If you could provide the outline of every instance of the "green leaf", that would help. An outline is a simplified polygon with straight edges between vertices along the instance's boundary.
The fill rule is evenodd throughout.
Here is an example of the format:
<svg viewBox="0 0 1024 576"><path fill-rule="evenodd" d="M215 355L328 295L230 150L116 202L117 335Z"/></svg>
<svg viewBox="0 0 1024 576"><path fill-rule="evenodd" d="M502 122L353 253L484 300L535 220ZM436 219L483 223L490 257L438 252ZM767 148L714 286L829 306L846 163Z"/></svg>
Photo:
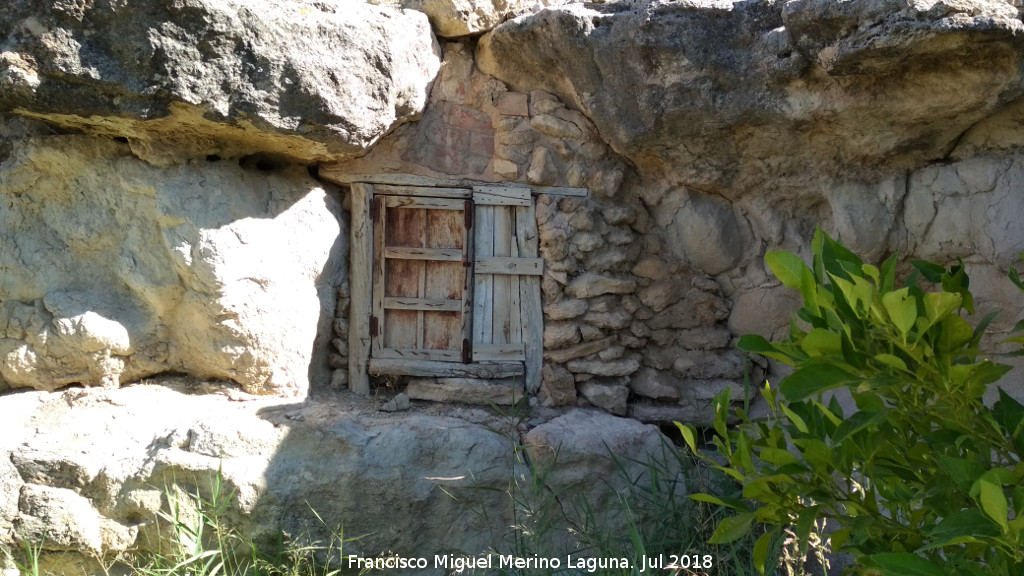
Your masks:
<svg viewBox="0 0 1024 576"><path fill-rule="evenodd" d="M873 411L862 410L853 414L839 425L831 438L831 442L833 446L838 446L848 437L868 427L884 421L887 412L883 410Z"/></svg>
<svg viewBox="0 0 1024 576"><path fill-rule="evenodd" d="M880 271L881 273L881 282L880 289L884 292L890 292L894 290L895 286L895 271L898 255L894 253L882 263Z"/></svg>
<svg viewBox="0 0 1024 576"><path fill-rule="evenodd" d="M890 354L883 354L885 353L875 355L875 360L893 368L903 371L907 371L907 365L902 359L897 356Z"/></svg>
<svg viewBox="0 0 1024 576"><path fill-rule="evenodd" d="M780 406L785 415L801 433L806 434L808 433L808 428L804 420L790 409L786 404L781 404Z"/></svg>
<svg viewBox="0 0 1024 576"><path fill-rule="evenodd" d="M772 541L777 534L777 530L772 530L761 535L755 543L752 554L752 560L759 574L765 575L768 568L768 557L770 550Z"/></svg>
<svg viewBox="0 0 1024 576"><path fill-rule="evenodd" d="M993 405L993 415L998 423L1002 425L1008 436L1013 439L1021 433L1021 425L1024 420L1024 406L1007 394L1001 387L998 388L999 400Z"/></svg>
<svg viewBox="0 0 1024 576"><path fill-rule="evenodd" d="M928 327L940 319L960 307L962 299L958 294L943 292L931 292L924 294L924 305L925 315L928 320Z"/></svg>
<svg viewBox="0 0 1024 576"><path fill-rule="evenodd" d="M884 576L948 576L948 572L943 567L910 553L882 553L869 556L882 570Z"/></svg>
<svg viewBox="0 0 1024 576"><path fill-rule="evenodd" d="M709 541L710 544L726 544L737 540L743 537L750 529L755 516L755 512L748 512L734 516L723 518L719 523L715 531L712 535Z"/></svg>
<svg viewBox="0 0 1024 576"><path fill-rule="evenodd" d="M799 514L796 524L796 533L798 540L798 549L801 554L805 554L809 551L807 546L810 534L814 526L820 506L811 506L802 509Z"/></svg>
<svg viewBox="0 0 1024 576"><path fill-rule="evenodd" d="M913 327L917 317L917 303L909 294L909 288L903 288L897 291L887 293L882 296L882 303L890 319L897 328L904 339L906 336Z"/></svg>
<svg viewBox="0 0 1024 576"><path fill-rule="evenodd" d="M950 541L966 537L977 539L988 537L997 537L1001 534L1000 527L995 524L978 509L965 509L949 515L930 530L928 536L934 541L924 549L936 548L948 545Z"/></svg>
<svg viewBox="0 0 1024 576"><path fill-rule="evenodd" d="M981 465L966 459L939 454L938 457L943 467L949 474L953 481L961 490L968 491L980 476L984 474L985 470Z"/></svg>
<svg viewBox="0 0 1024 576"><path fill-rule="evenodd" d="M691 424L683 424L679 422L675 422L675 423L687 445L693 454L697 455L696 438L696 430Z"/></svg>
<svg viewBox="0 0 1024 576"><path fill-rule="evenodd" d="M790 401L798 401L827 390L859 382L861 378L829 362L811 360L783 379L779 386L780 393Z"/></svg>
<svg viewBox="0 0 1024 576"><path fill-rule="evenodd" d="M1004 532L1008 532L1009 528L1007 522L1008 504L1002 489L1002 486L991 478L990 474L987 473L977 480L979 489L978 500L982 509L988 517L995 521L1001 527Z"/></svg>
<svg viewBox="0 0 1024 576"><path fill-rule="evenodd" d="M801 290L804 273L811 274L810 270L798 256L790 252L784 251L773 251L766 254L765 260L770 270L786 287L797 290Z"/></svg>
<svg viewBox="0 0 1024 576"><path fill-rule="evenodd" d="M757 456L763 461L776 466L782 466L790 464L799 464L799 460L791 453L787 450L775 448L763 448Z"/></svg>
<svg viewBox="0 0 1024 576"><path fill-rule="evenodd" d="M820 328L814 328L804 336L800 344L801 348L810 356L841 354L841 334Z"/></svg>
<svg viewBox="0 0 1024 576"><path fill-rule="evenodd" d="M927 261L921 260L916 260L911 262L911 265L915 268L930 282L936 284L941 282L942 276L946 274L946 269L943 267Z"/></svg>

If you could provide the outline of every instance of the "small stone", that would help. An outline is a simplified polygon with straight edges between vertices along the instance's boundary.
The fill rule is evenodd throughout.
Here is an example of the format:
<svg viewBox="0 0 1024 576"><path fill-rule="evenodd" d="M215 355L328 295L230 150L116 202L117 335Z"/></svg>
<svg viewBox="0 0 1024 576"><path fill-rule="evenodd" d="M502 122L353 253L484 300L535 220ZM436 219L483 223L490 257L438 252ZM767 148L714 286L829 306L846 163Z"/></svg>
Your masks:
<svg viewBox="0 0 1024 576"><path fill-rule="evenodd" d="M645 367L638 372L630 381L630 387L635 394L660 401L674 402L679 400L680 396L677 379L668 373L651 368Z"/></svg>
<svg viewBox="0 0 1024 576"><path fill-rule="evenodd" d="M545 317L551 320L566 320L582 316L587 310L587 302L579 299L566 299L559 302L548 305L544 307L544 313Z"/></svg>
<svg viewBox="0 0 1024 576"><path fill-rule="evenodd" d="M574 376L565 368L559 364L544 363L542 370L542 383L538 395L539 400L541 405L546 407L561 406L568 406L574 404L577 396Z"/></svg>
<svg viewBox="0 0 1024 576"><path fill-rule="evenodd" d="M620 308L620 298L613 295L604 295L588 300L588 311L593 312L606 312L618 309Z"/></svg>
<svg viewBox="0 0 1024 576"><path fill-rule="evenodd" d="M506 146L515 146L531 144L536 140L537 136L536 132L531 129L527 128L504 132L500 132L496 134L495 139L498 144Z"/></svg>
<svg viewBox="0 0 1024 576"><path fill-rule="evenodd" d="M496 158L493 162L493 172L496 177L506 180L516 180L518 177L518 166L514 163L508 160Z"/></svg>
<svg viewBox="0 0 1024 576"><path fill-rule="evenodd" d="M648 326L642 322L638 322L634 321L630 326L630 333L637 337L642 338L646 338L650 336L652 332Z"/></svg>
<svg viewBox="0 0 1024 576"><path fill-rule="evenodd" d="M612 344L614 337L610 337L605 339L585 342L575 346L561 350L545 350L544 357L545 359L557 364L564 364L572 360L589 356L596 353Z"/></svg>
<svg viewBox="0 0 1024 576"><path fill-rule="evenodd" d="M346 388L348 384L349 373L347 369L336 369L332 371L331 388L338 390Z"/></svg>
<svg viewBox="0 0 1024 576"><path fill-rule="evenodd" d="M585 323L580 325L580 329L581 335L584 341L590 341L599 339L604 337L605 333L597 327L590 324Z"/></svg>
<svg viewBox="0 0 1024 576"><path fill-rule="evenodd" d="M727 305L721 298L703 291L691 290L684 299L670 306L663 311L655 315L650 321L651 328L655 330L668 328L679 329L687 329L714 325L718 322L726 319L730 313Z"/></svg>
<svg viewBox="0 0 1024 576"><path fill-rule="evenodd" d="M574 235L571 240L574 247L581 252L590 252L600 247L604 244L604 240L599 234L591 232L581 232Z"/></svg>
<svg viewBox="0 0 1024 576"><path fill-rule="evenodd" d="M675 343L682 348L693 350L706 350L727 347L732 337L731 331L723 328L717 328L707 329L700 328L696 329L684 330L677 331L676 336Z"/></svg>
<svg viewBox="0 0 1024 576"><path fill-rule="evenodd" d="M564 197L558 202L558 207L561 212L568 213L575 213L581 211L588 206L586 199L578 197Z"/></svg>
<svg viewBox="0 0 1024 576"><path fill-rule="evenodd" d="M531 115L549 114L565 106L553 95L541 90L536 90L530 92L530 111Z"/></svg>
<svg viewBox="0 0 1024 576"><path fill-rule="evenodd" d="M609 361L616 360L622 357L625 351L624 347L620 345L606 347L598 353L598 357L603 361Z"/></svg>
<svg viewBox="0 0 1024 576"><path fill-rule="evenodd" d="M393 412L407 410L410 408L410 399L408 395L404 393L399 393L381 407L380 410L387 412Z"/></svg>
<svg viewBox="0 0 1024 576"><path fill-rule="evenodd" d="M580 210L575 212L569 217L568 222L573 231L578 232L587 232L592 231L594 227L594 223L589 211L584 210Z"/></svg>
<svg viewBox="0 0 1024 576"><path fill-rule="evenodd" d="M587 373L607 377L629 376L638 370L640 366L639 360L633 358L626 358L607 362L591 360L574 360L567 363L566 367L571 371L575 373Z"/></svg>
<svg viewBox="0 0 1024 576"><path fill-rule="evenodd" d="M621 186L624 176L623 170L615 168L601 171L592 183L590 187L594 194L600 197L607 198L611 198L615 196Z"/></svg>
<svg viewBox="0 0 1024 576"><path fill-rule="evenodd" d="M668 346L675 342L676 331L668 329L660 329L658 330L653 330L649 337L653 343L659 346Z"/></svg>
<svg viewBox="0 0 1024 576"><path fill-rule="evenodd" d="M536 147L533 152L530 167L527 173L527 178L532 184L541 185L553 185L557 178L557 169L548 149L541 147Z"/></svg>
<svg viewBox="0 0 1024 576"><path fill-rule="evenodd" d="M518 92L504 92L498 96L497 104L498 112L503 116L529 116L529 102L527 94Z"/></svg>
<svg viewBox="0 0 1024 576"><path fill-rule="evenodd" d="M406 390L407 398L448 403L458 403L484 405L512 405L525 398L525 390L522 383L513 379L502 381L468 378L441 378L437 379L421 379L411 380Z"/></svg>
<svg viewBox="0 0 1024 576"><path fill-rule="evenodd" d="M551 322L545 324L544 329L543 340L544 348L555 350L564 348L580 342L581 336L579 327L576 323L570 322Z"/></svg>
<svg viewBox="0 0 1024 576"><path fill-rule="evenodd" d="M602 210L602 215L605 221L611 225L627 225L633 222L637 216L636 210L629 206L623 205L612 205Z"/></svg>
<svg viewBox="0 0 1024 576"><path fill-rule="evenodd" d="M625 328L629 326L633 319L632 315L622 309L609 312L589 312L583 317L584 321L597 327L606 330L615 330Z"/></svg>
<svg viewBox="0 0 1024 576"><path fill-rule="evenodd" d="M667 274L667 263L656 257L648 256L639 261L630 271L637 276L654 280L662 280Z"/></svg>
<svg viewBox="0 0 1024 576"><path fill-rule="evenodd" d="M547 261L559 261L564 259L569 255L568 242L568 235L564 229L542 226L539 230L539 245L543 258Z"/></svg>
<svg viewBox="0 0 1024 576"><path fill-rule="evenodd" d="M588 381L579 386L580 393L593 405L603 409L610 413L624 417L627 413L627 402L629 394L629 389L625 386L605 384L593 381Z"/></svg>
<svg viewBox="0 0 1024 576"><path fill-rule="evenodd" d="M631 349L636 349L643 348L646 344L646 340L632 335L633 334L619 334L619 340L624 347Z"/></svg>
<svg viewBox="0 0 1024 576"><path fill-rule="evenodd" d="M589 298L605 294L629 294L636 290L636 280L622 279L591 273L585 273L572 281L565 291L572 296L579 298Z"/></svg>
<svg viewBox="0 0 1024 576"><path fill-rule="evenodd" d="M638 295L642 303L650 308L655 312L659 312L671 305L679 301L683 296L687 288L680 279L667 279L656 281L649 286L639 291Z"/></svg>
<svg viewBox="0 0 1024 576"><path fill-rule="evenodd" d="M635 239L634 233L627 228L613 228L606 236L607 240L610 244L617 245L628 245L633 243Z"/></svg>
<svg viewBox="0 0 1024 576"><path fill-rule="evenodd" d="M532 127L540 133L556 138L578 139L582 138L583 134L582 130L574 123L546 114L541 114L532 117L530 121Z"/></svg>
<svg viewBox="0 0 1024 576"><path fill-rule="evenodd" d="M505 117L500 119L496 131L499 132L507 132L512 131L520 127L520 125L523 121L521 119L513 117Z"/></svg>

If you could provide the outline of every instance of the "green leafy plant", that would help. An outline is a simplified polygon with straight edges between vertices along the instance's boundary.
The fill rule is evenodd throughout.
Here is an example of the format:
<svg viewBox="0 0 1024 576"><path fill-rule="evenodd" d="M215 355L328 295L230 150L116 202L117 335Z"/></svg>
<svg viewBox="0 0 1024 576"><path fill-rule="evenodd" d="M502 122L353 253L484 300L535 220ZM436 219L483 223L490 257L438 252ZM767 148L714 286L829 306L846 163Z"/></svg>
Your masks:
<svg viewBox="0 0 1024 576"><path fill-rule="evenodd" d="M735 514L719 522L711 542L726 542L742 537L758 524L771 526L754 547L755 565L764 574L771 542L784 530L791 530L804 550L815 526L827 519L835 529L830 535L832 550L853 553L861 573L903 576L1002 574L1012 576L1024 575L1024 407L1001 390L993 408L983 404L982 395L1010 369L983 357L978 345L994 315L987 316L973 328L960 313L974 313L968 278L962 261L948 270L928 262L916 262L904 286L896 288L896 255L877 267L868 264L818 229L813 240L811 266L790 252L771 252L765 260L781 283L800 292L804 301L785 341L774 343L754 334L740 338L740 349L770 357L795 368L775 389L766 384L761 392L771 410L765 419L752 419L742 408L730 416L728 389L716 398L715 453L701 455L743 487L741 497L727 499L703 493L693 498L734 509ZM678 425L691 450L698 452L696 429ZM847 391L857 410L844 409L832 390ZM739 426L727 427L729 417L738 418ZM922 278L933 286L921 288Z"/></svg>

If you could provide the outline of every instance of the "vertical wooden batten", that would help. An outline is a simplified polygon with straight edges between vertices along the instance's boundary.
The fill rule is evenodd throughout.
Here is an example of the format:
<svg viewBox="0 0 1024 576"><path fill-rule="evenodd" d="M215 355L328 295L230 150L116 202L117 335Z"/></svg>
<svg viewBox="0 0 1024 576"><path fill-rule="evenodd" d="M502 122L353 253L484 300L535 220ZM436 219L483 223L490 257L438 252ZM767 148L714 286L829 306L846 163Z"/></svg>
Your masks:
<svg viewBox="0 0 1024 576"><path fill-rule="evenodd" d="M373 246L371 208L373 188L370 184L354 183L351 188L350 290L349 377L349 388L355 393L368 396L370 392L368 366L371 341L370 319L372 302L371 297L371 277Z"/></svg>

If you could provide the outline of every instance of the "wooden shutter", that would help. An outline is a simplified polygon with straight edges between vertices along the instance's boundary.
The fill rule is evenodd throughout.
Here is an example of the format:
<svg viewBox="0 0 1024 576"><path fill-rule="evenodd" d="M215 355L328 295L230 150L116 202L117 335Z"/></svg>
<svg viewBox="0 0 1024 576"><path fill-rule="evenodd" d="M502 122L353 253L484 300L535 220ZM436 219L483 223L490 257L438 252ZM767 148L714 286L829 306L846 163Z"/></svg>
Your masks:
<svg viewBox="0 0 1024 576"><path fill-rule="evenodd" d="M539 387L542 356L542 320L540 290L540 276L543 271L543 260L539 258L535 212L529 189L521 187L475 186L473 197L474 272L472 346L473 362L502 361L525 362L527 386L531 391Z"/></svg>
<svg viewBox="0 0 1024 576"><path fill-rule="evenodd" d="M375 195L370 209L373 229L372 314L370 319L371 355L376 358L456 362L470 362L472 262L470 229L472 210L470 200L409 196Z"/></svg>

